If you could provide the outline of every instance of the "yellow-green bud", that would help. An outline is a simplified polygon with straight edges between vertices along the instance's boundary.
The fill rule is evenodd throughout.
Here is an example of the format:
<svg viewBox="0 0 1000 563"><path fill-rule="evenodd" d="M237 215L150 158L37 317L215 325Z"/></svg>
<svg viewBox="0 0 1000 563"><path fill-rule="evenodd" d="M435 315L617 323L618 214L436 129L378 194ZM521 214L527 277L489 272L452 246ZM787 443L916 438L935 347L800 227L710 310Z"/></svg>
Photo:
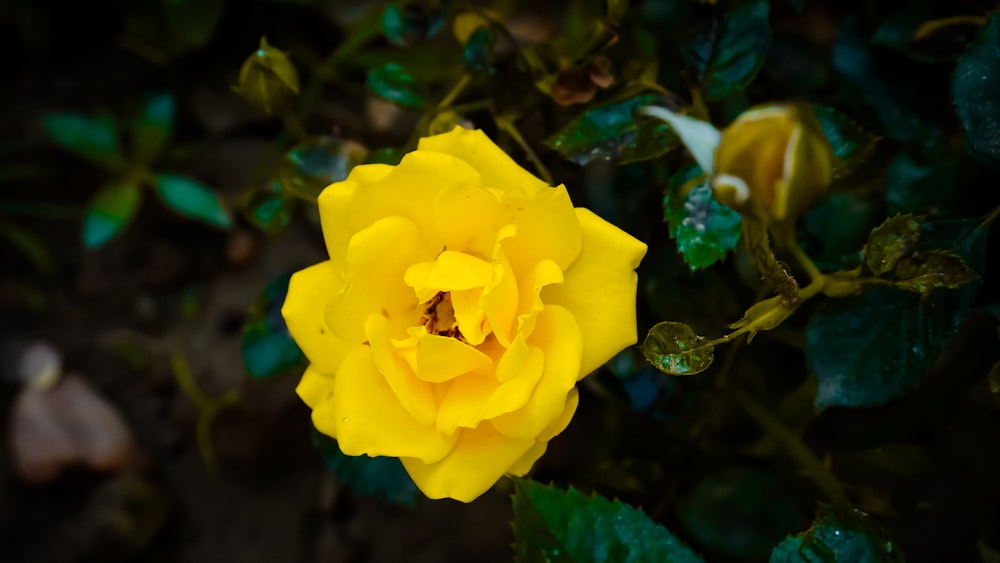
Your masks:
<svg viewBox="0 0 1000 563"><path fill-rule="evenodd" d="M258 50L245 60L240 70L239 83L232 88L252 105L271 115L291 110L300 90L299 80L296 69L285 53L269 45L262 36Z"/></svg>
<svg viewBox="0 0 1000 563"><path fill-rule="evenodd" d="M768 222L795 221L801 213L824 195L832 178L833 153L819 123L808 106L804 104L781 104L754 107L743 113L723 131L715 155L715 168L712 183L717 199L736 209L753 214Z"/></svg>

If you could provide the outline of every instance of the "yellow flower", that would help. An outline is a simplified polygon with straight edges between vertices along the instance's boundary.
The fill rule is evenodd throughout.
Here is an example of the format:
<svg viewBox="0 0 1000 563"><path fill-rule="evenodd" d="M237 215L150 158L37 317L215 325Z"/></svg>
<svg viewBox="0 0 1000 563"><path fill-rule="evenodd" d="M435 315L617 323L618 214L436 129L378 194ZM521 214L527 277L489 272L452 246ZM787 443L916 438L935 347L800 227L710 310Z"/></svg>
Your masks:
<svg viewBox="0 0 1000 563"><path fill-rule="evenodd" d="M426 138L396 166L376 164L355 167L346 180L327 187L319 197L320 218L330 259L294 274L282 312L290 332L311 362L296 391L312 410L316 429L337 439L344 454L397 457L426 496L472 501L505 474L522 476L544 452L548 441L566 427L579 402L575 383L637 339L635 315L636 268L647 246L585 209L574 208L563 185L552 188L517 165L481 131L456 128L450 132Z"/></svg>
<svg viewBox="0 0 1000 563"><path fill-rule="evenodd" d="M794 221L805 209L822 197L831 181L833 154L820 125L808 106L797 104L757 106L743 113L722 132L721 140L716 150L713 185L717 198L734 208L748 210L763 219L778 222L789 220Z"/></svg>

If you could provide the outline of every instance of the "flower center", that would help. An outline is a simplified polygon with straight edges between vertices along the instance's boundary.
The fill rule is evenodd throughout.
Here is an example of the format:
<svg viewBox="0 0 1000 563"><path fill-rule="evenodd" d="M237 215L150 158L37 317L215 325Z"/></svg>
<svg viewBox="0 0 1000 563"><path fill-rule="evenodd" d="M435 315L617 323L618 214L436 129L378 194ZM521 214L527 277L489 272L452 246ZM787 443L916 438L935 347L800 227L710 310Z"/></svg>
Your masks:
<svg viewBox="0 0 1000 563"><path fill-rule="evenodd" d="M440 291L429 300L421 305L420 324L425 327L429 334L451 337L464 341L465 340L459 329L452 302L450 292Z"/></svg>

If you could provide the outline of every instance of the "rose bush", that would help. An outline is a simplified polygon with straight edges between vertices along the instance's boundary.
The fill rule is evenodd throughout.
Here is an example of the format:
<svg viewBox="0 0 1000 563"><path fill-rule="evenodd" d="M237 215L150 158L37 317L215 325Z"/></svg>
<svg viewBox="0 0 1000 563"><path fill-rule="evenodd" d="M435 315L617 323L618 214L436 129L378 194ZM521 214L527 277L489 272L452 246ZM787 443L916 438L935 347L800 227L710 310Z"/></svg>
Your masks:
<svg viewBox="0 0 1000 563"><path fill-rule="evenodd" d="M318 198L321 223L329 259L293 275L282 312L292 335L311 363L296 390L311 409L316 429L337 439L344 454L398 457L419 488L429 497L472 501L505 474L523 475L544 452L548 441L566 427L578 404L576 382L637 340L635 314L636 268L647 246L587 210L573 207L564 186L552 188L520 167L480 131L457 128L447 133L426 138L396 166L374 164L355 167L346 180L327 187Z"/></svg>

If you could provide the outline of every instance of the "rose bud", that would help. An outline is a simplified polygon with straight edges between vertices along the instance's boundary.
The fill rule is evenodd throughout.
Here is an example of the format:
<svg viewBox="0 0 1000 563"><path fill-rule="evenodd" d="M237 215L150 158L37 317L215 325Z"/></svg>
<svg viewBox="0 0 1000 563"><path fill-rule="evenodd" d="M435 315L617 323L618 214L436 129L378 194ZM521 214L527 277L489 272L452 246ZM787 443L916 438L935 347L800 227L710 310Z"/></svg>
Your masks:
<svg viewBox="0 0 1000 563"><path fill-rule="evenodd" d="M830 183L832 174L833 153L819 123L808 106L803 104L779 104L754 107L743 113L723 131L715 156L715 168L712 185L718 200L745 213L748 212L768 222L795 221L803 211L822 197Z"/></svg>
<svg viewBox="0 0 1000 563"><path fill-rule="evenodd" d="M299 79L295 68L285 53L269 45L263 36L257 51L245 60L240 70L239 83L232 88L249 103L255 107L271 115L291 110L292 106L300 91Z"/></svg>

